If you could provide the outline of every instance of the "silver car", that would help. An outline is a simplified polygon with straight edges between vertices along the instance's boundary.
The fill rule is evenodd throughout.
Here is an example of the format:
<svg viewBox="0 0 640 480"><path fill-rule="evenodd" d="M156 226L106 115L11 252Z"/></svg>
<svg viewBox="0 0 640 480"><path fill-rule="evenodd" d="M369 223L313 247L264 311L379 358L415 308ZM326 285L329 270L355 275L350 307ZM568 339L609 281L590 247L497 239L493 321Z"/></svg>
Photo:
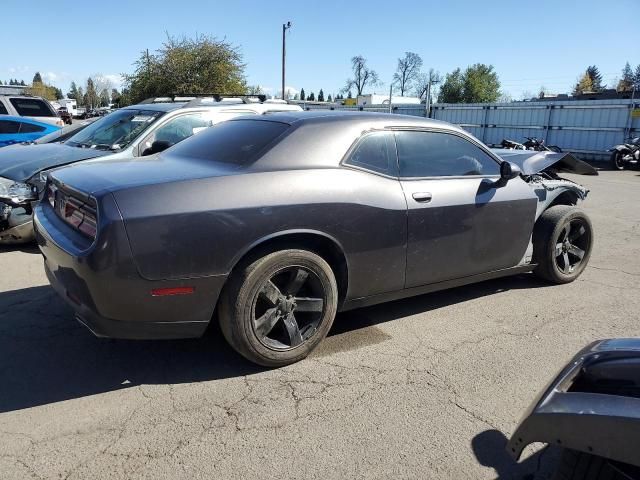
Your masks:
<svg viewBox="0 0 640 480"><path fill-rule="evenodd" d="M181 101L166 99L159 103L152 99L143 103L122 108L96 121L62 143L23 146L19 148L5 148L0 153L0 245L31 242L34 238L32 224L33 208L42 194L47 173L59 167L83 161L94 161L106 159L121 159L144 156L160 152L206 128L229 119L245 115L251 116L275 112L302 112L299 106L270 101L254 101L251 97L218 99L203 98Z"/></svg>

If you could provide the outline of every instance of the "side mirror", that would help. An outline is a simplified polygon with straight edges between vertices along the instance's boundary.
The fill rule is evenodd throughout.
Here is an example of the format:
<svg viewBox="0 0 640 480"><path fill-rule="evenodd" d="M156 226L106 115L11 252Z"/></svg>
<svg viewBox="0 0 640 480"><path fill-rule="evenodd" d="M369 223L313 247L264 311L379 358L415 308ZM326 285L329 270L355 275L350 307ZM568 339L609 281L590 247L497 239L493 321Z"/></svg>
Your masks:
<svg viewBox="0 0 640 480"><path fill-rule="evenodd" d="M146 149L142 154L142 156L152 155L153 154L161 152L167 149L172 146L170 142L166 141L157 140L152 143L151 147Z"/></svg>
<svg viewBox="0 0 640 480"><path fill-rule="evenodd" d="M501 179L507 181L515 178L521 175L522 171L519 166L513 163L507 161L503 161L500 166L500 173Z"/></svg>

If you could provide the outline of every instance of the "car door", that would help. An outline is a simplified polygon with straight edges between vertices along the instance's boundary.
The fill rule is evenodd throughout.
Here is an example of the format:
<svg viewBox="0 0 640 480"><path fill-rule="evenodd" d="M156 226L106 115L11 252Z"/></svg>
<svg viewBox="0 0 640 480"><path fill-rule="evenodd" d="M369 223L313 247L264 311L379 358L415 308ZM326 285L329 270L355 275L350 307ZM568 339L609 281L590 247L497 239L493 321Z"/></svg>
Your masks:
<svg viewBox="0 0 640 480"><path fill-rule="evenodd" d="M406 288L448 280L511 267L519 263L527 251L535 217L537 198L527 184L520 177L507 182L500 179L498 160L469 137L455 132L432 130L396 131L400 180L408 206L408 226Z"/></svg>

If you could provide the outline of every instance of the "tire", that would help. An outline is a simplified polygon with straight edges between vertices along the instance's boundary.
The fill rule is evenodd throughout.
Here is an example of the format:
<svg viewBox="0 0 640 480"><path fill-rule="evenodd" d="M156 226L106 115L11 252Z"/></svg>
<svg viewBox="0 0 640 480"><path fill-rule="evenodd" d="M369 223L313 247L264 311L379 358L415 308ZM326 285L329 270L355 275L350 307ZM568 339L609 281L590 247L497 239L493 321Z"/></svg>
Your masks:
<svg viewBox="0 0 640 480"><path fill-rule="evenodd" d="M640 468L616 462L591 454L565 449L562 454L558 468L551 479L555 480L640 480Z"/></svg>
<svg viewBox="0 0 640 480"><path fill-rule="evenodd" d="M562 153L562 149L560 147L553 145L549 145L551 146L548 146L549 151L551 151L557 153Z"/></svg>
<svg viewBox="0 0 640 480"><path fill-rule="evenodd" d="M278 367L294 363L306 357L327 334L332 325L337 311L338 291L334 274L328 263L317 254L305 250L290 249L274 252L240 266L232 274L223 292L219 308L219 320L222 332L228 342L237 352L254 363L268 367Z"/></svg>
<svg viewBox="0 0 640 480"><path fill-rule="evenodd" d="M619 151L615 150L612 154L610 158L611 167L615 170L623 170L625 169L625 165L623 159L622 161L623 155L623 153Z"/></svg>
<svg viewBox="0 0 640 480"><path fill-rule="evenodd" d="M583 271L589 260L593 244L593 229L590 219L583 210L573 206L558 205L551 207L544 212L537 221L533 233L533 263L538 264L533 271L537 276L549 282L556 284L562 284L574 281Z"/></svg>

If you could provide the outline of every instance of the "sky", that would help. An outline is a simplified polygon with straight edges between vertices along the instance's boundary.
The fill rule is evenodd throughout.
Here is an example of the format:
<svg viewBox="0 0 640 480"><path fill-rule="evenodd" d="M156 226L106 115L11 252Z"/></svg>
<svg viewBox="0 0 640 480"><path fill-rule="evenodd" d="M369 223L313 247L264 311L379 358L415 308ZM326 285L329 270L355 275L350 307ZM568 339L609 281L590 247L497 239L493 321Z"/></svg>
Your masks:
<svg viewBox="0 0 640 480"><path fill-rule="evenodd" d="M28 11L22 3L4 0L2 4L3 26L0 30L0 81L15 77L30 82L36 71L40 71L45 81L67 91L71 80L83 85L89 75L102 74L119 87L122 73L132 72L134 62L146 48L153 51L161 46L168 33L175 36L205 34L225 39L240 48L245 62L248 84L261 86L267 93L277 93L281 83L281 46L282 24L291 20L292 26L287 35L287 88L294 92L304 88L307 94L323 89L326 95L339 93L350 74L350 57L362 54L383 82L368 93L387 93L399 58L407 51L418 53L423 58L424 70L433 68L443 74L476 63L492 64L497 72L504 92L517 100L526 92L537 93L542 86L552 93L567 93L588 65L597 65L606 84L613 85L627 60L635 67L640 61L640 44L616 27L622 19L637 12L640 0L581 0L497 1L451 0L445 1L411 0L388 2L377 0L347 2L330 0L312 1L189 0L182 11L175 0L110 0L106 2L79 2L70 0L30 0Z"/></svg>

